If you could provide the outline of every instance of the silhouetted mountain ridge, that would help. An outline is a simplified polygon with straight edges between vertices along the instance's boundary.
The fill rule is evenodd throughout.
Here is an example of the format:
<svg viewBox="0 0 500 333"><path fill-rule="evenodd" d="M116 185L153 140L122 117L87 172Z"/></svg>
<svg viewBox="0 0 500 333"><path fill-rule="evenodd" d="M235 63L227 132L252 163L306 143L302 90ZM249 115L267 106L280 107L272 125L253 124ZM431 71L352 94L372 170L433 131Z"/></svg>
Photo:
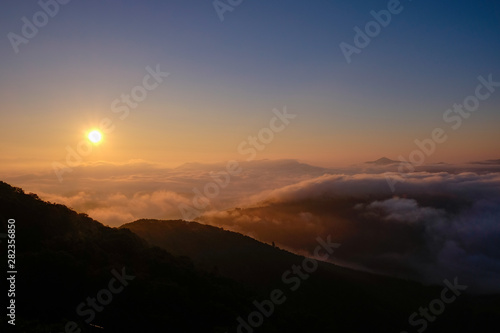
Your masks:
<svg viewBox="0 0 500 333"><path fill-rule="evenodd" d="M442 287L423 287L417 283L355 271L324 262L319 262L319 267L303 285L283 307L292 313L304 315L303 304L307 304L307 313L315 313L322 328L330 326L323 319L332 317L332 313L341 313L342 318L334 317L338 324L331 327L341 332L351 332L353 327L364 327L359 331L384 332L404 328L407 324L408 315L421 305L427 303L439 293ZM220 228L201 224L196 222L151 220L139 220L120 227L130 229L152 244L163 248L175 254L190 256L197 265L206 268L217 268L218 273L235 279L256 290L260 293L282 287L282 275L294 265L300 264L304 257L279 249L246 236ZM465 296L455 312L435 326L430 332L449 332L460 331L463 323L456 322L454 315L463 311L467 312L476 305L471 299ZM365 323L356 323L358 309L365 309L368 314L364 314ZM486 304L492 305L497 297L487 298ZM493 315L486 316L490 322L485 321L487 325L493 325ZM336 299L333 304L330 299Z"/></svg>
<svg viewBox="0 0 500 333"><path fill-rule="evenodd" d="M211 271L215 271L225 276L253 286L268 286L281 279L281 274L293 264L300 262L301 257L286 251L258 241L242 234L195 222L188 222L180 220L158 220L143 219L119 227L129 229L153 245L161 247L176 255L190 257L201 268ZM266 272L270 274L260 274Z"/></svg>
<svg viewBox="0 0 500 333"><path fill-rule="evenodd" d="M3 224L12 218L16 220L16 235L18 276L16 298L18 309L16 326L20 332L62 332L68 321L75 321L83 332L92 332L96 329L83 321L88 318L76 314L76 307L90 296L95 296L102 288L107 288L109 280L113 277L112 270L125 271L136 278L101 311L91 323L105 328L106 332L151 332L163 327L185 332L222 332L224 328L229 329L238 313L246 310L247 293L236 283L196 270L188 258L175 257L164 250L150 246L135 234L126 229L109 228L83 214L78 214L65 206L43 202L36 195L26 194L20 189L0 182L0 217ZM192 321L194 315L200 320ZM3 325L6 317L2 316Z"/></svg>

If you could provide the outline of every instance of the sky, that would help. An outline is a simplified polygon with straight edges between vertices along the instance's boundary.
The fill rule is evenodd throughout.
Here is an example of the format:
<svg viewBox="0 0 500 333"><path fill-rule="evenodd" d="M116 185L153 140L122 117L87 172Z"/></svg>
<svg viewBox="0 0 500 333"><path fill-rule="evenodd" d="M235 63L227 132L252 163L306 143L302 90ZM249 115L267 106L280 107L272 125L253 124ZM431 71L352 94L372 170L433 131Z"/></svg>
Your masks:
<svg viewBox="0 0 500 333"><path fill-rule="evenodd" d="M98 127L106 117L114 129L80 161L86 163L101 161L116 163L141 160L173 166L189 162L216 162L248 159L237 150L240 144L269 126L275 108L297 116L257 154L256 159L291 158L321 166L347 165L386 156L395 159L400 155L407 156L415 147L414 139L430 138L433 128L445 128L449 137L426 162L458 162L498 158L500 93L492 93L456 132L443 119L444 112L474 93L480 75L500 81L498 62L500 55L500 4L495 1L402 1L388 23L357 53L351 54L349 64L340 46L343 42L354 46L355 29L375 20L370 11L388 10L391 2L381 1L273 1L245 1L219 14L211 1L73 1L58 5L57 13L44 22L44 17L36 14L43 9L38 2L6 0L1 6L0 93L2 120L0 124L2 171L47 170L56 162L64 164L68 146L75 150L90 129ZM170 74L121 120L122 112L113 112L112 102L142 83L150 67ZM36 34L25 27L26 43L12 42L12 33L23 39L24 16L31 24L35 18L40 25ZM53 1L47 1L49 10L55 11Z"/></svg>

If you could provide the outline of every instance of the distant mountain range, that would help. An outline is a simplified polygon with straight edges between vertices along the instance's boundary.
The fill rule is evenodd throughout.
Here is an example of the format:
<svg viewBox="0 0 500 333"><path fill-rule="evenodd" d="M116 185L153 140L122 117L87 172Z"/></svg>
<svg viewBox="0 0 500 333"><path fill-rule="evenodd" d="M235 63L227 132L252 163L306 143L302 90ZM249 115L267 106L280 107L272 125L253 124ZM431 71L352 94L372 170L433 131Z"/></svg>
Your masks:
<svg viewBox="0 0 500 333"><path fill-rule="evenodd" d="M384 157L383 157L379 159L378 160L365 162L366 164L383 165L389 165L393 164L400 163L399 161L392 160L388 158Z"/></svg>
<svg viewBox="0 0 500 333"><path fill-rule="evenodd" d="M500 159L494 159L492 160L480 161L472 162L472 164L489 165L500 165Z"/></svg>
<svg viewBox="0 0 500 333"><path fill-rule="evenodd" d="M68 322L74 322L82 332L154 332L158 331L181 332L251 332L239 327L238 317L247 319L249 314L257 311L256 305L270 298L273 290L282 290L287 301L273 307L273 315L263 317L263 324L254 332L399 332L408 328L408 316L441 295L442 286L425 286L412 282L360 272L319 261L317 269L305 274L304 258L237 233L193 222L141 220L115 228L109 228L83 214L79 214L64 206L41 201L35 194L25 194L23 190L0 182L0 211L1 231L5 231L7 219L16 219L17 259L20 273L17 284L16 300L19 304L16 327L23 332L63 332ZM500 316L498 296L479 297L465 294L446 308L446 312L430 325L427 332L491 332L498 327L497 320ZM92 296L102 300L102 291L108 287L115 271L123 271L135 278L90 320L77 312L77 306ZM6 324L6 317L2 316L0 324ZM300 275L295 271L302 267Z"/></svg>
<svg viewBox="0 0 500 333"><path fill-rule="evenodd" d="M386 157L382 157L374 161L368 161L363 164L369 164L383 166L402 163L399 161L390 159ZM490 160L478 161L470 162L470 164L483 165L500 165L500 159L492 159ZM443 162L438 162L440 163L435 163L432 165L446 165L450 166L450 164Z"/></svg>

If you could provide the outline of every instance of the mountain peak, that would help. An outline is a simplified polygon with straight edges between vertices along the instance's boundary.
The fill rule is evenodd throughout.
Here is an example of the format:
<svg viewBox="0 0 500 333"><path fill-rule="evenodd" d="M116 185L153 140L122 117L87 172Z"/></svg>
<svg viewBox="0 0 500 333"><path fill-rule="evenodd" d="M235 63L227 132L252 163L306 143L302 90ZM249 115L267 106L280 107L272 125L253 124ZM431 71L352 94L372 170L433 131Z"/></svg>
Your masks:
<svg viewBox="0 0 500 333"><path fill-rule="evenodd" d="M377 159L379 160L364 162L367 164L385 165L393 164L398 163L398 161L392 160L386 157L382 157L382 158Z"/></svg>

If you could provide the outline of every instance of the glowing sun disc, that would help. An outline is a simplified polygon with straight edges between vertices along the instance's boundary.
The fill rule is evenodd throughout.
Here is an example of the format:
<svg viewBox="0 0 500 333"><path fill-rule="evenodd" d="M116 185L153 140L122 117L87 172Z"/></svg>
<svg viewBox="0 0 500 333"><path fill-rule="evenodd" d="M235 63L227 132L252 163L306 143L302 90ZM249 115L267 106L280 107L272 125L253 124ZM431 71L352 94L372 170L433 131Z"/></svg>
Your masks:
<svg viewBox="0 0 500 333"><path fill-rule="evenodd" d="M99 131L95 130L93 131L92 131L88 134L88 138L91 142L95 143L99 143L102 139L102 135Z"/></svg>

